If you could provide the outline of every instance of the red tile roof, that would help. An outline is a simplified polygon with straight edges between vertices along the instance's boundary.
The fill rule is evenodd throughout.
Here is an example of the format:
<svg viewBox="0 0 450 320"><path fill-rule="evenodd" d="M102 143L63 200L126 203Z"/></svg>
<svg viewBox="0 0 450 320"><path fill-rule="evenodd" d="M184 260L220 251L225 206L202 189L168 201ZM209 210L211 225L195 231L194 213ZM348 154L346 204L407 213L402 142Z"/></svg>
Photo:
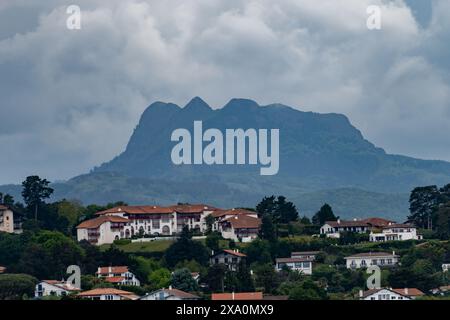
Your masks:
<svg viewBox="0 0 450 320"><path fill-rule="evenodd" d="M183 205L161 206L152 205L132 206L120 206L112 208L102 211L95 213L98 215L102 215L122 213L131 214L170 214L174 212L185 213L200 213L204 211L214 211L219 209L208 205L202 204L194 204L192 205Z"/></svg>
<svg viewBox="0 0 450 320"><path fill-rule="evenodd" d="M309 258L291 257L289 258L277 258L276 261L278 263L287 263L304 262L311 262L315 260L311 258Z"/></svg>
<svg viewBox="0 0 450 320"><path fill-rule="evenodd" d="M108 273L120 274L128 272L129 270L128 266L112 266L110 267L100 267L100 270L95 273L100 274L110 274ZM111 271L110 273L110 269L111 267Z"/></svg>
<svg viewBox="0 0 450 320"><path fill-rule="evenodd" d="M117 277L108 277L104 278L104 281L111 283L120 283L126 278L119 276Z"/></svg>
<svg viewBox="0 0 450 320"><path fill-rule="evenodd" d="M246 257L246 255L237 251L225 249L224 248L223 252L233 255L237 256L238 257Z"/></svg>
<svg viewBox="0 0 450 320"><path fill-rule="evenodd" d="M389 220L381 218L373 217L371 218L367 218L360 221L365 222L370 225L377 228L383 227L389 225L390 223L394 223L394 221Z"/></svg>
<svg viewBox="0 0 450 320"><path fill-rule="evenodd" d="M381 252L369 252L365 253L361 253L350 255L352 256L345 257L346 259L350 258L367 257L375 257L373 258L380 257L394 257L392 256L398 257L398 255L394 255L393 253Z"/></svg>
<svg viewBox="0 0 450 320"><path fill-rule="evenodd" d="M211 300L263 300L263 293L261 292L248 292L246 293L213 293L211 296Z"/></svg>
<svg viewBox="0 0 450 320"><path fill-rule="evenodd" d="M128 299L134 299L138 298L134 293L114 288L98 288L79 293L78 296L83 297L89 297L105 295L116 295L121 296Z"/></svg>
<svg viewBox="0 0 450 320"><path fill-rule="evenodd" d="M414 225L410 224L389 224L391 225L384 226L383 229L400 228L415 228Z"/></svg>
<svg viewBox="0 0 450 320"><path fill-rule="evenodd" d="M404 288L400 289L392 289L392 291L405 296L415 297L417 296L421 296L425 295L422 291L416 288Z"/></svg>
<svg viewBox="0 0 450 320"><path fill-rule="evenodd" d="M128 219L116 216L102 216L89 220L83 222L77 226L78 229L83 228L92 229L97 228L104 223L110 221L108 222L119 223L128 223L129 221Z"/></svg>
<svg viewBox="0 0 450 320"><path fill-rule="evenodd" d="M162 291L166 292L168 295L178 297L185 299L199 299L199 297L193 294L177 289L162 289Z"/></svg>
<svg viewBox="0 0 450 320"><path fill-rule="evenodd" d="M245 215L236 215L225 220L223 221L229 222L234 229L257 229L260 227L261 223L261 219Z"/></svg>
<svg viewBox="0 0 450 320"><path fill-rule="evenodd" d="M58 287L64 290L71 291L80 291L80 289L72 286L67 285L67 283L62 281L54 280L43 280L41 281L51 285Z"/></svg>

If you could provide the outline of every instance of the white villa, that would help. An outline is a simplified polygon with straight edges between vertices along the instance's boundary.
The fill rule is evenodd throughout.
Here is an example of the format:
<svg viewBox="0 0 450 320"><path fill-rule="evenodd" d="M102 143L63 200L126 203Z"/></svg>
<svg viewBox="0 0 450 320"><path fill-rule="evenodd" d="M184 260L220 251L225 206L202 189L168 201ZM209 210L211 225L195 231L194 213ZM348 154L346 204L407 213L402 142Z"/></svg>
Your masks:
<svg viewBox="0 0 450 320"><path fill-rule="evenodd" d="M243 209L232 209L228 210L218 210L211 215L216 219L213 225L213 230L218 231L222 234L223 238L233 240L237 242L250 242L258 237L261 224L261 220L256 212Z"/></svg>
<svg viewBox="0 0 450 320"><path fill-rule="evenodd" d="M111 243L115 240L126 238L130 238L136 235L152 235L156 236L163 235L175 235L181 232L182 228L186 225L189 229L200 233L206 231L207 228L205 218L218 209L207 205L200 204L198 205L179 205L163 207L159 206L125 206L117 207L96 213L99 217L84 222L77 226L77 235L78 241L86 240L93 244L99 245Z"/></svg>
<svg viewBox="0 0 450 320"><path fill-rule="evenodd" d="M122 285L135 286L140 286L140 282L132 272L130 272L127 266L111 266L109 267L99 267L96 273L98 278L100 278L110 283Z"/></svg>
<svg viewBox="0 0 450 320"><path fill-rule="evenodd" d="M326 237L333 238L340 238L340 234L343 232L350 232L365 233L369 231L370 225L366 221L362 220L346 221L338 219L337 221L326 221L324 225L320 229L320 234L326 235Z"/></svg>
<svg viewBox="0 0 450 320"><path fill-rule="evenodd" d="M360 300L387 300L392 301L397 300L395 301L402 300L413 300L425 294L417 288L404 288L400 289L384 288L379 289L372 289L364 292L361 290L359 294Z"/></svg>
<svg viewBox="0 0 450 320"><path fill-rule="evenodd" d="M0 232L15 233L21 233L22 231L21 226L19 222L14 220L14 214L12 210L8 207L4 205L0 205Z"/></svg>
<svg viewBox="0 0 450 320"><path fill-rule="evenodd" d="M65 296L77 291L80 291L80 288L76 288L69 284L64 281L50 280L43 280L36 285L35 290L35 297L38 298L48 296Z"/></svg>
<svg viewBox="0 0 450 320"><path fill-rule="evenodd" d="M380 232L374 232L374 229L370 234L370 241L373 242L395 241L414 240L422 240L422 235L417 235L417 229L413 225L409 224L397 224L393 223L383 227Z"/></svg>
<svg viewBox="0 0 450 320"><path fill-rule="evenodd" d="M382 252L371 252L367 253L363 253L357 254L351 256L345 257L347 269L355 269L366 268L370 266L375 265L381 267L389 267L398 264L399 256L395 254L395 252L390 253Z"/></svg>

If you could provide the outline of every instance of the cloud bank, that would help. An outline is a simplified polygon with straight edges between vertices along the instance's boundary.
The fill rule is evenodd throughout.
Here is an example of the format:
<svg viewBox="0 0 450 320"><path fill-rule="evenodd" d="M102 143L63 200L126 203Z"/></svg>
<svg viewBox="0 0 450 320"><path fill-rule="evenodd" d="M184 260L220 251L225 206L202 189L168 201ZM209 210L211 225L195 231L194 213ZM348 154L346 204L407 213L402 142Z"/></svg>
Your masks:
<svg viewBox="0 0 450 320"><path fill-rule="evenodd" d="M136 0L78 0L73 2L45 0L35 3L19 0L0 2L0 151L0 183L17 183L27 175L36 173L54 180L72 177L110 159L123 150L143 110L154 100L172 101L183 106L192 96L200 96L214 107L220 107L233 97L251 98L262 104L279 102L307 111L345 113L366 138L390 152L430 159L450 160L450 140L447 135L450 117L450 1L434 0L429 23L421 25L419 17L405 1L359 0L279 0L170 1ZM370 31L366 28L366 7L375 4L382 7L382 30ZM75 31L66 29L67 7L71 4L80 5L82 12L82 29Z"/></svg>

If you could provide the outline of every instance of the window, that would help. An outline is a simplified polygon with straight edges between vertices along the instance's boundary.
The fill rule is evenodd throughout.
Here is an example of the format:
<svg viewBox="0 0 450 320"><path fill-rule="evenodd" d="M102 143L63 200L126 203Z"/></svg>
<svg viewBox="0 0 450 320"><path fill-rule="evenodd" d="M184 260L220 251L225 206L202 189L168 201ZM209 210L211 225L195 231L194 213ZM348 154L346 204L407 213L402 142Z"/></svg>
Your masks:
<svg viewBox="0 0 450 320"><path fill-rule="evenodd" d="M361 266L366 266L366 261L364 260L361 261Z"/></svg>
<svg viewBox="0 0 450 320"><path fill-rule="evenodd" d="M153 219L152 222L152 228L155 229L159 229L160 227L160 220L158 219Z"/></svg>
<svg viewBox="0 0 450 320"><path fill-rule="evenodd" d="M310 268L310 262L303 262L303 268L307 268L306 269Z"/></svg>

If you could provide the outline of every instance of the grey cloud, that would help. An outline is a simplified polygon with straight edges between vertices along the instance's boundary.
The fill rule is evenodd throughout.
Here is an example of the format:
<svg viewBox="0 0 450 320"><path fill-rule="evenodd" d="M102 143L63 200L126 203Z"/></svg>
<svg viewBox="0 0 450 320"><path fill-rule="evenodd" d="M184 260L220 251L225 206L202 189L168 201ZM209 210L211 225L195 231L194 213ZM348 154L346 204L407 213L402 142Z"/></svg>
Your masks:
<svg viewBox="0 0 450 320"><path fill-rule="evenodd" d="M171 101L182 105L198 94L215 107L220 107L233 97L248 97L263 103L281 102L304 110L345 113L367 138L388 151L426 158L450 159L450 143L443 134L450 120L449 46L443 39L449 39L450 9L447 0L433 1L434 10L428 26L426 14L415 13L402 1L336 0L228 1L192 1L82 0L76 1L82 9L82 31L69 31L65 27L67 1L45 0L32 4L28 1L7 2L1 5L0 60L0 148L9 152L1 159L0 183L17 182L28 174L38 173L51 179L72 177L110 159L122 150L145 107L155 100ZM369 31L365 28L367 4L383 4L383 30ZM12 22L11 13L16 13L23 18ZM409 3L413 8L421 10L417 3Z"/></svg>

